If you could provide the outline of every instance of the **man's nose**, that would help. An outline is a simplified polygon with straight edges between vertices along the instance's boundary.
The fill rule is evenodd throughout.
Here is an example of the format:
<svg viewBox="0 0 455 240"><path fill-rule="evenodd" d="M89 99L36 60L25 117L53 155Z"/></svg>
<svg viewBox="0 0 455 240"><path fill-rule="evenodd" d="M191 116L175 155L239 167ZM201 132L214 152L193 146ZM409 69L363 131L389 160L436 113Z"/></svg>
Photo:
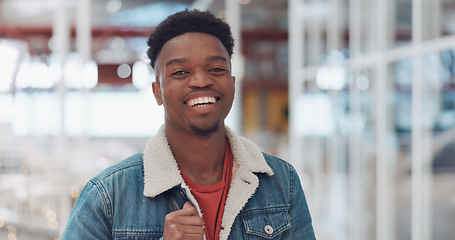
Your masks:
<svg viewBox="0 0 455 240"><path fill-rule="evenodd" d="M200 70L198 71L194 71L189 80L189 87L192 88L203 88L208 87L213 85L213 80L210 75L207 72Z"/></svg>

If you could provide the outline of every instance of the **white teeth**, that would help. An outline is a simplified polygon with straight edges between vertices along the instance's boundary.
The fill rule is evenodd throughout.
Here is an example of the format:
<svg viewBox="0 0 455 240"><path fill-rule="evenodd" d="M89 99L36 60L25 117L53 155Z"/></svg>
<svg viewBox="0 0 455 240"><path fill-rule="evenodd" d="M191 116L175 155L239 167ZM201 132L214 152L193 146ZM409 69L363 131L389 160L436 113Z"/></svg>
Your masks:
<svg viewBox="0 0 455 240"><path fill-rule="evenodd" d="M198 97L200 98L190 99L187 103L187 105L192 107L198 104L208 104L212 103L212 104L216 102L216 99L213 97Z"/></svg>

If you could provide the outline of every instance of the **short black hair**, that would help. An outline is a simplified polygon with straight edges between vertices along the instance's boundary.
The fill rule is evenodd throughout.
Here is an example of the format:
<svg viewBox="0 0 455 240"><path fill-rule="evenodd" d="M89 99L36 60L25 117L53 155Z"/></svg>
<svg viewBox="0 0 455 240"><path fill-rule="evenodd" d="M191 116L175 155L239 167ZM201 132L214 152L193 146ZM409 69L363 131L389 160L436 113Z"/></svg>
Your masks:
<svg viewBox="0 0 455 240"><path fill-rule="evenodd" d="M232 56L234 45L234 39L233 39L230 27L224 20L215 16L210 11L203 11L195 9L191 10L186 9L169 16L157 26L149 36L147 43L149 47L147 54L150 60L150 64L154 69L157 57L165 43L175 37L188 32L198 32L210 34L218 38L226 49L230 57Z"/></svg>

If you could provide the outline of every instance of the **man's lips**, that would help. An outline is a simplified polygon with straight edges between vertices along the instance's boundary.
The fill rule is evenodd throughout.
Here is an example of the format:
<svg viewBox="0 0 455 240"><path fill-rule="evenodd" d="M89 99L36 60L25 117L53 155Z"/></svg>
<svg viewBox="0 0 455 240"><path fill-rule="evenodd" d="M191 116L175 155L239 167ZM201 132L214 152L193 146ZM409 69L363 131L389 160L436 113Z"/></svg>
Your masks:
<svg viewBox="0 0 455 240"><path fill-rule="evenodd" d="M198 97L190 99L185 102L186 105L190 107L202 107L207 105L216 103L216 102L220 99L215 97L209 96L205 96L203 97Z"/></svg>

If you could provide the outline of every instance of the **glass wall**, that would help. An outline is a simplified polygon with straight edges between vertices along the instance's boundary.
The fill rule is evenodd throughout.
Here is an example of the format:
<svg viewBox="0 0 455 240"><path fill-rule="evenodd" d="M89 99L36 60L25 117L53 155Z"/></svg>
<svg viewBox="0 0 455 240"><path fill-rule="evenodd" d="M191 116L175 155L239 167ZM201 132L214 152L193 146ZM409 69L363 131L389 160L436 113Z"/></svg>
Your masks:
<svg viewBox="0 0 455 240"><path fill-rule="evenodd" d="M372 0L332 0L326 1L296 0L289 2L289 26L290 126L290 159L303 175L302 183L309 199L318 239L429 239L449 239L455 235L454 230L447 224L455 219L454 205L455 191L449 184L455 180L455 159L451 155L455 146L455 114L454 110L455 86L453 54L455 49L455 36L448 20L453 16L453 1L397 0L376 1Z"/></svg>

